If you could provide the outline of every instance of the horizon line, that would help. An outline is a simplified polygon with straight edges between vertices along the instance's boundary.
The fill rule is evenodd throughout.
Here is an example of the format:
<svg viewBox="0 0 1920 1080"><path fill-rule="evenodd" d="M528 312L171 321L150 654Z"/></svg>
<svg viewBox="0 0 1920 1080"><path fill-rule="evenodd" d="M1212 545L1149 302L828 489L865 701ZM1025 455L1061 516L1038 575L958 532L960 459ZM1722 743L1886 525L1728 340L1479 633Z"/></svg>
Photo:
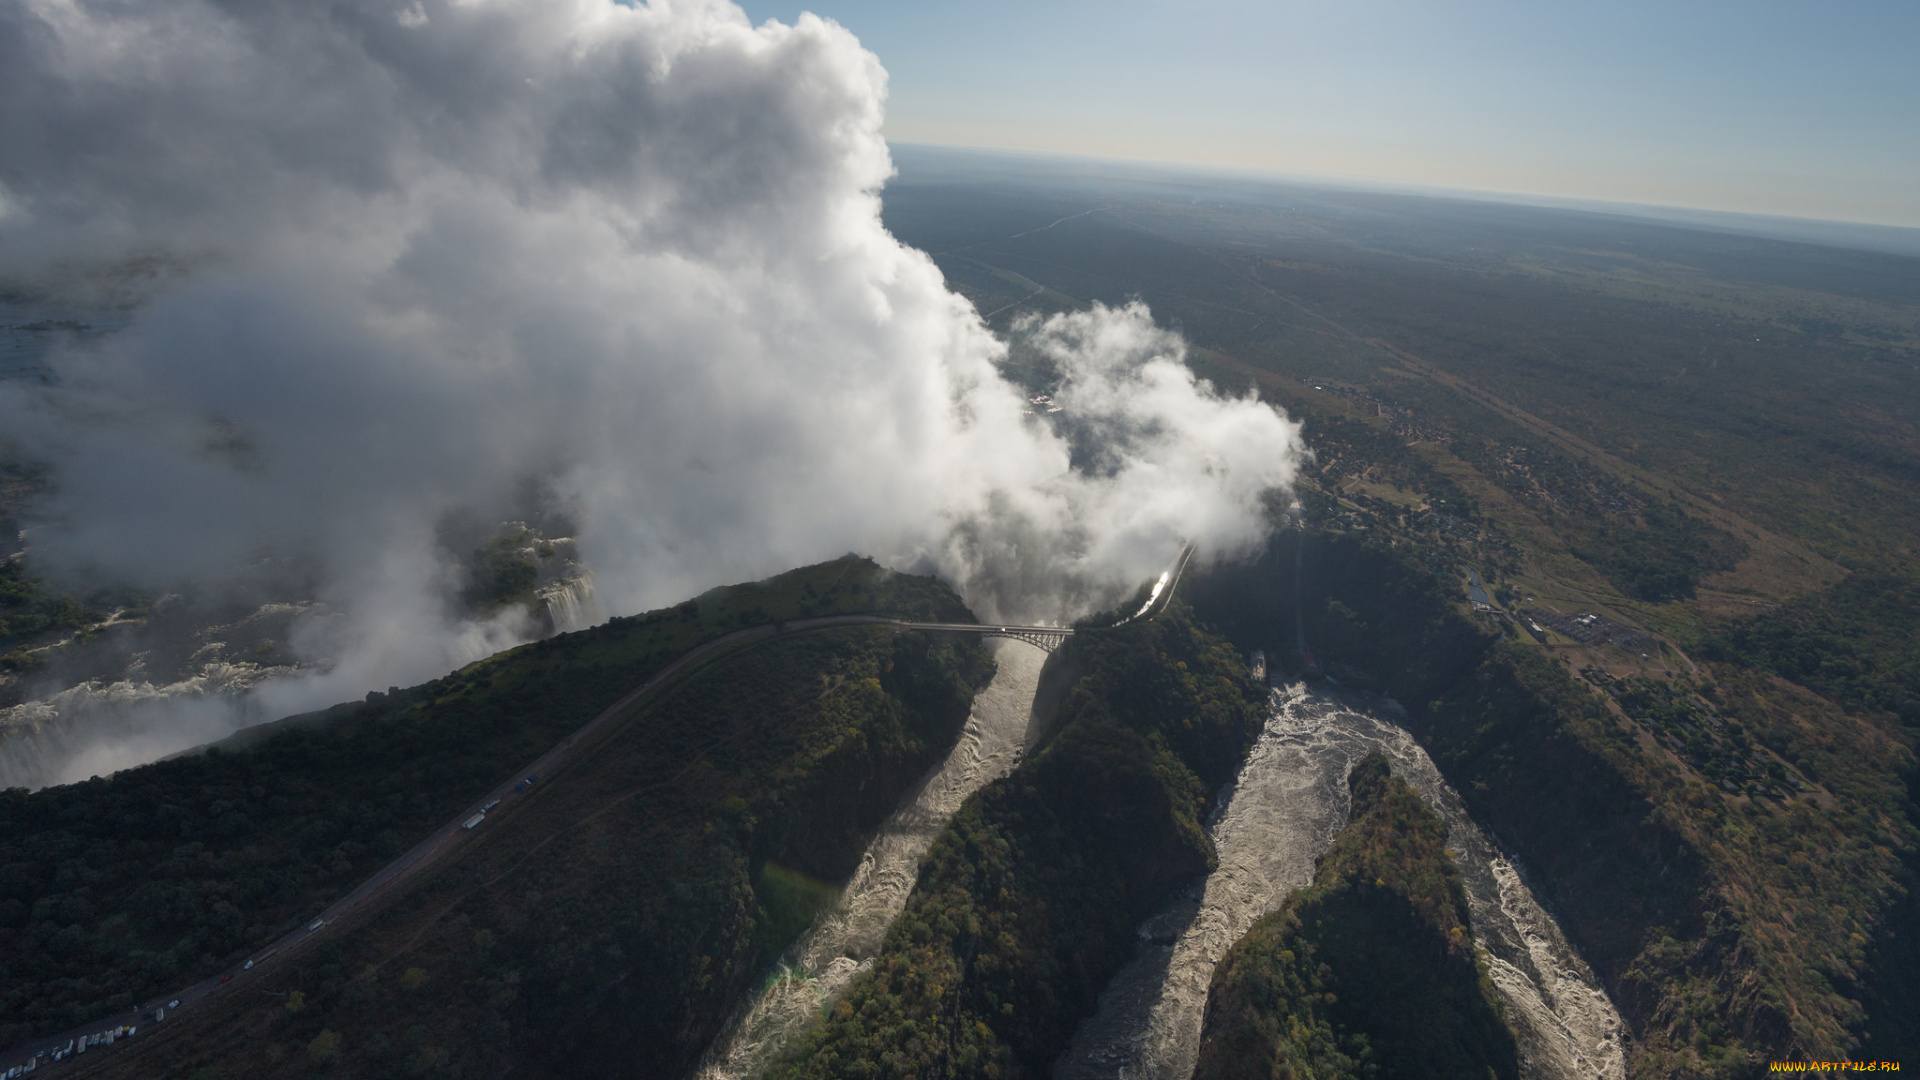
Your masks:
<svg viewBox="0 0 1920 1080"><path fill-rule="evenodd" d="M1898 243L1896 249L1874 248L1886 253L1920 257L1920 226L1846 218L1826 218L1714 207L1656 203L1487 188L1469 188L1377 177L1326 172L1289 171L1168 159L1140 158L923 141L915 139L887 139L888 148L897 147L1158 171L1199 179L1210 177L1474 202L1528 205L1538 208L1568 210L1707 227L1745 223L1751 226L1775 226L1884 234L1884 239ZM1685 219L1681 215L1722 221ZM1805 236L1780 238L1806 241Z"/></svg>

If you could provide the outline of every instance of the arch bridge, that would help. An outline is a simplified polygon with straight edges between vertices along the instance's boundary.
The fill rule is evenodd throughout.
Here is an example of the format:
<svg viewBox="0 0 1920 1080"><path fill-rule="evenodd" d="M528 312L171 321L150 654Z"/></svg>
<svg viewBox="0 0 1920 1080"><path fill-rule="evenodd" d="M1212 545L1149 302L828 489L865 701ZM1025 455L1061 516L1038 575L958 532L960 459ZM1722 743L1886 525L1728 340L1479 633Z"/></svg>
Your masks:
<svg viewBox="0 0 1920 1080"><path fill-rule="evenodd" d="M914 630L968 633L983 637L1002 637L1021 641L1035 646L1051 654L1076 632L1073 627L1043 626L994 625L894 621L893 625L906 630Z"/></svg>

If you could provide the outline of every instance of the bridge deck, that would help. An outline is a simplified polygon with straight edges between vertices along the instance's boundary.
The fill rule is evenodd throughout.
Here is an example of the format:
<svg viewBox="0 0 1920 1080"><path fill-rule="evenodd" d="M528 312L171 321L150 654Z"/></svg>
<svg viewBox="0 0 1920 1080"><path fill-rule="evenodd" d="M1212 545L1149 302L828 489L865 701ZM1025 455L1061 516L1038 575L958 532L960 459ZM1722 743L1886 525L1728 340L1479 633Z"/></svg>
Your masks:
<svg viewBox="0 0 1920 1080"><path fill-rule="evenodd" d="M1071 627L981 624L969 624L893 621L893 625L905 630L955 632L1011 638L1031 644L1050 653L1062 645L1076 631Z"/></svg>

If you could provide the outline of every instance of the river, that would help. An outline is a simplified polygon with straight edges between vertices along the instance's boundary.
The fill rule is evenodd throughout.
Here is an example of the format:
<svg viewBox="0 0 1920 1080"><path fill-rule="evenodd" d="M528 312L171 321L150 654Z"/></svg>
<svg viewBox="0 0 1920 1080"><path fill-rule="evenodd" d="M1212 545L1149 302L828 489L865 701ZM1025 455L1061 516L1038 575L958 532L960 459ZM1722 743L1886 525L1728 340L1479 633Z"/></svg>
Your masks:
<svg viewBox="0 0 1920 1080"><path fill-rule="evenodd" d="M1545 1080L1625 1080L1620 1018L1608 998L1514 867L1467 816L1459 799L1412 737L1393 721L1400 713L1395 703L1298 685L1274 691L1268 723L1207 826L1219 856L1218 869L1141 927L1139 951L1102 993L1097 1013L1082 1024L1054 1071L1060 1080L1188 1080L1196 1063L1209 981L1220 958L1261 916L1277 908L1290 892L1311 882L1315 861L1348 820L1347 772L1367 753L1378 750L1389 759L1393 772L1422 792L1449 824L1448 844L1461 868L1475 933L1519 1039L1523 1076Z"/></svg>

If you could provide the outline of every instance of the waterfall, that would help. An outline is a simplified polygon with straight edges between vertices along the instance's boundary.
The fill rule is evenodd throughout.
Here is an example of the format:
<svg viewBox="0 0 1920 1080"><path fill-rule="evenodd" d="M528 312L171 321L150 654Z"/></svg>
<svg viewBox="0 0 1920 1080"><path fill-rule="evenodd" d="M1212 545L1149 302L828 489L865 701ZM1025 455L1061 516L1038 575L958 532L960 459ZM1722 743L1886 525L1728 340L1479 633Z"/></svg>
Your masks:
<svg viewBox="0 0 1920 1080"><path fill-rule="evenodd" d="M761 1072L791 1036L808 1025L876 956L892 921L901 913L916 882L920 860L961 803L981 786L1012 771L1028 739L1035 693L1046 654L1032 646L1012 640L991 641L999 667L991 683L976 696L967 725L947 759L928 774L876 834L840 898L789 951L761 992L730 1020L698 1071L699 1080L744 1080Z"/></svg>
<svg viewBox="0 0 1920 1080"><path fill-rule="evenodd" d="M589 570L581 569L572 576L557 579L539 588L536 594L544 603L555 633L564 633L594 625L600 620L602 614L594 598L593 576Z"/></svg>
<svg viewBox="0 0 1920 1080"><path fill-rule="evenodd" d="M1097 1013L1082 1024L1054 1071L1062 1079L1188 1080L1196 1064L1209 982L1218 959L1263 915L1279 907L1289 893L1310 883L1316 859L1348 821L1349 801L1345 779L1352 765L1372 750L1388 756L1394 773L1422 792L1449 825L1448 844L1461 870L1475 933L1518 1038L1524 1077L1548 1080L1625 1080L1621 1019L1608 998L1512 864L1468 817L1459 799L1412 737L1388 718L1399 712L1393 703L1361 700L1296 685L1274 693L1269 721L1208 826L1219 857L1218 869L1143 925L1137 954L1103 991Z"/></svg>
<svg viewBox="0 0 1920 1080"><path fill-rule="evenodd" d="M258 684L296 672L294 667L215 661L201 665L196 673L170 683L157 684L145 679L89 680L44 698L0 709L0 788L19 786L33 788L82 780L91 775L104 775L226 737L245 725L265 719L246 696Z"/></svg>

